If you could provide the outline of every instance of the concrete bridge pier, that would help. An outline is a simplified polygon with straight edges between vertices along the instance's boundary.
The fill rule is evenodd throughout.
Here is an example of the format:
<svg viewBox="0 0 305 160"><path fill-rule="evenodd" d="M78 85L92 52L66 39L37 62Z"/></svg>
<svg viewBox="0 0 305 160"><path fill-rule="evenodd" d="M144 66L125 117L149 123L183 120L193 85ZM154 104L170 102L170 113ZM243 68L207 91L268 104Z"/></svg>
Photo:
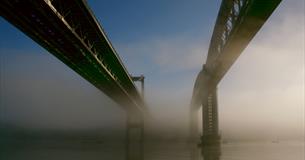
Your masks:
<svg viewBox="0 0 305 160"><path fill-rule="evenodd" d="M190 142L193 143L198 143L198 140L200 136L199 135L199 128L198 124L199 126L198 119L198 109L196 109L192 108L190 112Z"/></svg>
<svg viewBox="0 0 305 160"><path fill-rule="evenodd" d="M143 115L139 113L128 113L127 117L126 132L126 160L144 160L144 122Z"/></svg>
<svg viewBox="0 0 305 160"><path fill-rule="evenodd" d="M221 138L219 132L218 112L217 95L217 91L215 88L212 93L209 94L207 101L207 103L202 103L207 105L202 106L202 125L203 130L201 139L201 143L200 145L202 149L202 154L204 158L205 159L210 160L216 160L220 158L221 152L220 148L221 142Z"/></svg>

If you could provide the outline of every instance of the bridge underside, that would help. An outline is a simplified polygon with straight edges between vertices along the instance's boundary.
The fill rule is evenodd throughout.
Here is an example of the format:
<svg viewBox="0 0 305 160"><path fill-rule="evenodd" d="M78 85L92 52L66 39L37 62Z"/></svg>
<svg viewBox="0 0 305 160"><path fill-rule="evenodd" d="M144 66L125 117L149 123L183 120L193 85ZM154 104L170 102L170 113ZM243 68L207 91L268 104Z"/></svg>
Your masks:
<svg viewBox="0 0 305 160"><path fill-rule="evenodd" d="M199 138L198 123L198 111L201 106L202 108L202 135L200 139L201 141L200 145L202 150L202 154L205 160L219 160L220 156L220 150L221 138L219 132L217 93L216 89L218 84L243 51L270 16L282 0L223 0L220 9L216 22L211 40L206 62L196 78L191 103L190 131L191 141L197 143Z"/></svg>
<svg viewBox="0 0 305 160"><path fill-rule="evenodd" d="M85 1L81 0L30 0L26 1L18 0L2 0L0 6L0 15L3 17L63 62L107 95L125 109L131 112L141 112L145 110L143 99L134 85L131 78L121 62L115 51L112 47L101 27L89 9Z"/></svg>

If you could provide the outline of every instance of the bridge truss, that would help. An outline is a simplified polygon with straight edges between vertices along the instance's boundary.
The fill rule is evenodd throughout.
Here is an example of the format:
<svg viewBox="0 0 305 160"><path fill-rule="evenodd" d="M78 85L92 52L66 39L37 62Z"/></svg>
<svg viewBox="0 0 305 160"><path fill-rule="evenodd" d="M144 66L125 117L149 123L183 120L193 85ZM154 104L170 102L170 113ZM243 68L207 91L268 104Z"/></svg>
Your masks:
<svg viewBox="0 0 305 160"><path fill-rule="evenodd" d="M203 68L198 75L194 86L192 99L191 102L191 138L196 139L198 133L197 124L197 110L202 106L203 130L203 134L201 140L201 145L219 145L220 141L220 136L218 132L218 118L217 95L216 91L217 85L237 59L263 25L280 3L282 0L223 0L218 15L210 43L206 62L203 66Z"/></svg>

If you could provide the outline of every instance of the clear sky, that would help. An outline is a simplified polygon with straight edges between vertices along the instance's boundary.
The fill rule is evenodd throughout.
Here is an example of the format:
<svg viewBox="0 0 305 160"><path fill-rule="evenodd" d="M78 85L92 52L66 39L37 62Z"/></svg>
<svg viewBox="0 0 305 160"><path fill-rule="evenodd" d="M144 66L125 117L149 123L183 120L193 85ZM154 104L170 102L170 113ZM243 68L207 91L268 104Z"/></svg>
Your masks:
<svg viewBox="0 0 305 160"><path fill-rule="evenodd" d="M220 0L134 0L130 1L116 0L88 0L89 5L103 27L122 60L130 73L135 75L144 74L146 78L146 98L151 111L158 121L162 121L164 126L175 128L186 125L189 105L194 79L204 63L214 25L220 4ZM220 125L223 133L230 135L251 134L247 132L267 133L292 132L302 136L304 130L304 0L284 0L221 82L218 88L219 96ZM124 126L124 112L109 99L70 69L2 18L0 18L1 95L0 117L2 122L25 127L50 128L86 128Z"/></svg>

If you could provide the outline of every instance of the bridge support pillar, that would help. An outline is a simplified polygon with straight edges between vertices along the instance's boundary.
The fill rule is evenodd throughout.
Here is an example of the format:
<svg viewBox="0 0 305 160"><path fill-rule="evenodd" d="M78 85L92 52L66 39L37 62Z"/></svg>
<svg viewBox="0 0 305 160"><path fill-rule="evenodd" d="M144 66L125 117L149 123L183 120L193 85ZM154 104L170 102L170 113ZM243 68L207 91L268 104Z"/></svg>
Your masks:
<svg viewBox="0 0 305 160"><path fill-rule="evenodd" d="M190 142L193 143L198 143L199 136L198 117L198 111L199 110L195 109L192 108L190 112Z"/></svg>
<svg viewBox="0 0 305 160"><path fill-rule="evenodd" d="M220 144L221 138L219 134L218 121L218 112L217 95L217 91L215 88L209 95L207 100L208 102L202 104L206 104L202 109L202 120L203 130L202 134L201 141L202 152L204 159L211 160L215 160L219 159L220 155Z"/></svg>
<svg viewBox="0 0 305 160"><path fill-rule="evenodd" d="M126 134L126 160L143 160L144 158L144 124L143 115L141 114L128 113L127 117Z"/></svg>

